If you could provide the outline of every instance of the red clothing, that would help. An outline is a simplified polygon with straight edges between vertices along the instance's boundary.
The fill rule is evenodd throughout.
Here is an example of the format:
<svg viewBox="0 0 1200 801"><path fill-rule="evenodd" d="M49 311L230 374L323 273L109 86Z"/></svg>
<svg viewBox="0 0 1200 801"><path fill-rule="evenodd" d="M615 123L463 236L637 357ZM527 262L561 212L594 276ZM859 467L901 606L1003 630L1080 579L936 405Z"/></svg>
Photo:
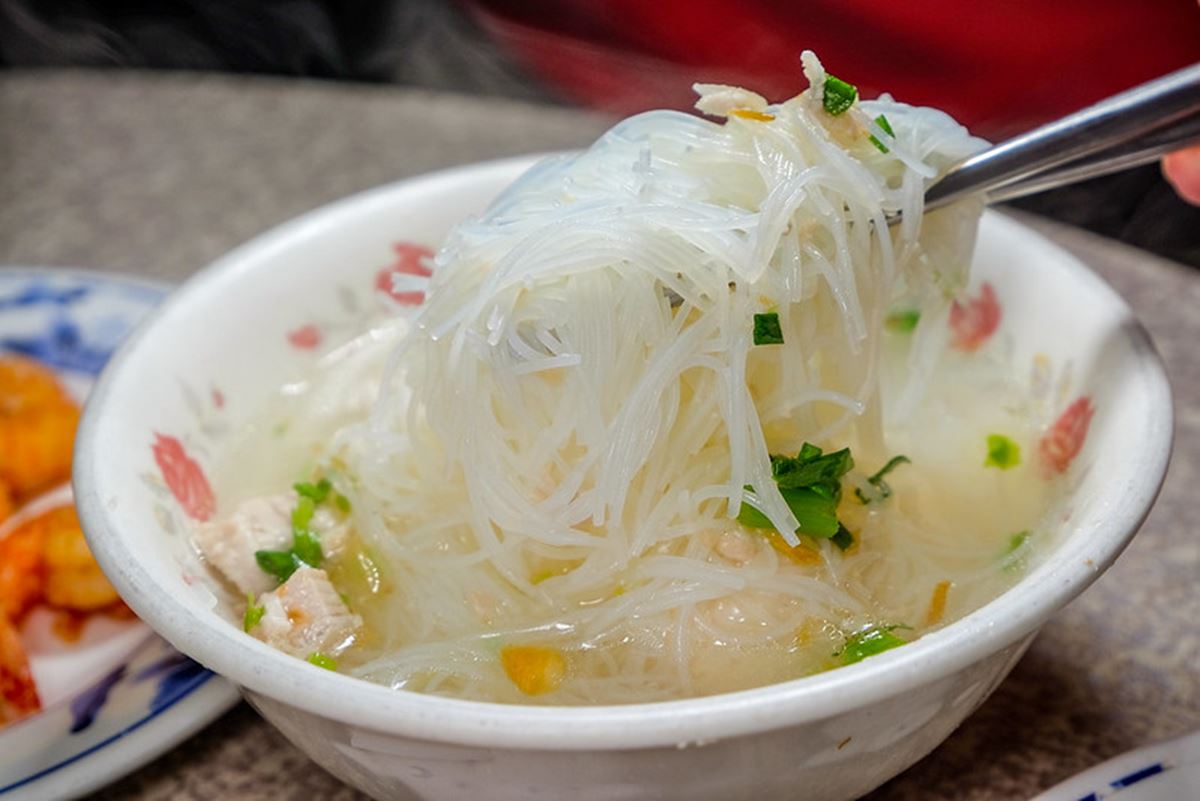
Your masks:
<svg viewBox="0 0 1200 801"><path fill-rule="evenodd" d="M469 0L486 30L519 61L571 100L623 115L653 107L690 108L694 81L740 84L780 101L805 86L798 59L801 49L814 49L830 72L857 85L865 98L887 90L900 101L943 108L980 134L994 138L1023 130L1146 80L1200 60L1200 10L1194 0L917 0L811 0Z"/></svg>

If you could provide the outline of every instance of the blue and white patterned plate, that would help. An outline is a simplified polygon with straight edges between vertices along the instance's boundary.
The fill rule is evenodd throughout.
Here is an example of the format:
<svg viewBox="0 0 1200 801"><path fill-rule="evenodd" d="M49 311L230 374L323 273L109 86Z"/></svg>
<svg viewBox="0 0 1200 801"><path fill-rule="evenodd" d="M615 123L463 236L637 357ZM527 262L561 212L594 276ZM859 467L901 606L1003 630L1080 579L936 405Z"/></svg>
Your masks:
<svg viewBox="0 0 1200 801"><path fill-rule="evenodd" d="M42 712L0 730L0 801L74 798L94 790L138 768L203 727L234 705L239 698L233 686L175 651L140 621L89 620L79 640L67 646L50 634L50 615L36 609L21 626L30 648L31 668L45 708ZM169 291L167 287L135 279L85 271L0 267L0 352L18 352L51 366L75 395L82 399L115 347Z"/></svg>
<svg viewBox="0 0 1200 801"><path fill-rule="evenodd" d="M1182 737L1123 754L1075 776L1036 797L1033 801L1193 801L1200 798L1200 731Z"/></svg>

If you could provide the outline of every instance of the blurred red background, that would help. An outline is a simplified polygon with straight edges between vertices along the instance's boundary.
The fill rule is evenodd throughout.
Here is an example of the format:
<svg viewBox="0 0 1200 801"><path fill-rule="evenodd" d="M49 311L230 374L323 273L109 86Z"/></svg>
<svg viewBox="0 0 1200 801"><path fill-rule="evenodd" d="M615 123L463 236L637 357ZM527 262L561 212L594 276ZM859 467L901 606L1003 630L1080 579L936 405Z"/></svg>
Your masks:
<svg viewBox="0 0 1200 801"><path fill-rule="evenodd" d="M511 55L568 99L620 115L661 106L691 107L693 81L742 84L778 101L804 87L797 54L805 47L816 51L830 71L858 86L864 98L889 90L898 101L941 107L977 132L992 139L1023 130L1200 59L1200 9L1193 0L1033 0L884 2L877 0L545 0L467 0L481 26Z"/></svg>

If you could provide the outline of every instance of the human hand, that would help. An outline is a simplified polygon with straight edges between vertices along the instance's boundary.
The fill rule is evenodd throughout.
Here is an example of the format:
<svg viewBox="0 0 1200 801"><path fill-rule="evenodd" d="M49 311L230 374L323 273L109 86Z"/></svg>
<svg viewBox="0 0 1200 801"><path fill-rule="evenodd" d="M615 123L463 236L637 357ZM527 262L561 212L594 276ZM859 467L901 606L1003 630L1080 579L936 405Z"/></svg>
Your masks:
<svg viewBox="0 0 1200 801"><path fill-rule="evenodd" d="M1172 185L1180 196L1192 204L1200 205L1200 146L1194 146L1168 155L1163 159L1162 166L1165 177Z"/></svg>

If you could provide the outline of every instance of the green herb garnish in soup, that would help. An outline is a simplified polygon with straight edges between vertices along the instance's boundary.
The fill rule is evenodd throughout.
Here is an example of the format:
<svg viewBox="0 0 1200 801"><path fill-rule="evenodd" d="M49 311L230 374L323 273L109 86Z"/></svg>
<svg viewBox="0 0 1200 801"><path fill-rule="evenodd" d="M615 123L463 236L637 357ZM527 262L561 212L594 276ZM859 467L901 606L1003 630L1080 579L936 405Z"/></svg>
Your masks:
<svg viewBox="0 0 1200 801"><path fill-rule="evenodd" d="M885 481L885 477L899 465L911 463L907 456L898 455L891 458L880 470L868 477L867 481L874 489L880 500L890 497L892 493L890 485ZM860 489L855 489L855 495L864 504L870 503L872 498Z"/></svg>
<svg viewBox="0 0 1200 801"><path fill-rule="evenodd" d="M299 561L313 567L320 567L324 559L320 541L316 534L308 530L295 532L292 552Z"/></svg>
<svg viewBox="0 0 1200 801"><path fill-rule="evenodd" d="M881 114L873 120L880 128L890 136L894 138L895 133L885 115ZM889 152L889 148L872 133L868 138L881 152L885 154Z"/></svg>
<svg viewBox="0 0 1200 801"><path fill-rule="evenodd" d="M990 434L987 438L987 455L985 461L985 466L994 467L1005 470L1018 466L1020 462L1020 449L1016 442L1007 436L999 434Z"/></svg>
<svg viewBox="0 0 1200 801"><path fill-rule="evenodd" d="M324 502L332 489L332 484L328 479L322 478L317 483L305 482L299 482L293 485L294 490L303 498L311 500L313 504L319 504Z"/></svg>
<svg viewBox="0 0 1200 801"><path fill-rule="evenodd" d="M890 626L886 627L870 626L848 637L844 647L840 654L843 663L848 665L859 662L864 659L904 645L907 642L891 632L901 626Z"/></svg>
<svg viewBox="0 0 1200 801"><path fill-rule="evenodd" d="M783 344L784 340L778 314L774 312L754 314L753 337L754 345L768 345Z"/></svg>
<svg viewBox="0 0 1200 801"><path fill-rule="evenodd" d="M921 315L919 311L915 310L903 310L891 313L886 319L885 323L887 330L898 333L910 333L915 330L920 320Z"/></svg>
<svg viewBox="0 0 1200 801"><path fill-rule="evenodd" d="M858 97L858 92L856 87L832 75L826 75L823 97L823 107L826 112L835 116L843 114L853 106Z"/></svg>
<svg viewBox="0 0 1200 801"><path fill-rule="evenodd" d="M310 653L306 661L318 667L331 671L337 671L338 667L337 661L333 658L325 654L318 652Z"/></svg>
<svg viewBox="0 0 1200 801"><path fill-rule="evenodd" d="M848 550L854 543L854 538L852 533L843 525L839 524L839 528L829 540L842 551Z"/></svg>
<svg viewBox="0 0 1200 801"><path fill-rule="evenodd" d="M258 626L265 614L265 607L257 604L253 593L247 593L246 603L246 607L243 618L243 630L248 633Z"/></svg>
<svg viewBox="0 0 1200 801"><path fill-rule="evenodd" d="M253 553L256 562L263 572L270 574L281 582L286 581L296 570L300 566L292 550L260 550Z"/></svg>
<svg viewBox="0 0 1200 801"><path fill-rule="evenodd" d="M313 499L308 496L301 496L298 501L297 505L292 513L292 525L294 531L303 531L307 529L311 522L315 509L315 505Z"/></svg>
<svg viewBox="0 0 1200 801"><path fill-rule="evenodd" d="M837 517L837 510L841 495L841 477L853 467L854 463L848 448L826 454L817 446L805 443L796 457L776 455L770 457L773 477L786 504L799 523L794 533L819 538L831 538L839 533L840 524ZM737 520L749 528L775 528L768 517L749 503L743 502ZM840 542L846 542L844 534Z"/></svg>
<svg viewBox="0 0 1200 801"><path fill-rule="evenodd" d="M1031 532L1026 529L1011 536L1001 558L1001 564L1004 570L1011 572L1018 571L1023 567L1025 554L1028 550Z"/></svg>

